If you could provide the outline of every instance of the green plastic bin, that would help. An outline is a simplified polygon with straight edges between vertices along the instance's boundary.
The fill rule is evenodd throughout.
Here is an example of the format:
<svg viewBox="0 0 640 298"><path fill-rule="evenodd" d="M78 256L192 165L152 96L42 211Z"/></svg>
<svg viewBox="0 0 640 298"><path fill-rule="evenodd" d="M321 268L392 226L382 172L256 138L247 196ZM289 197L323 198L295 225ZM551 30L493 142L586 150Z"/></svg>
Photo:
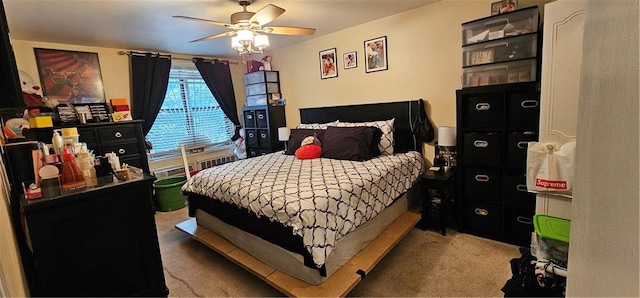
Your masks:
<svg viewBox="0 0 640 298"><path fill-rule="evenodd" d="M184 177L177 177L167 178L156 180L153 184L154 189L157 200L158 210L165 212L177 210L186 207L186 201L184 196L181 192L181 187L186 183L187 179L183 176Z"/></svg>

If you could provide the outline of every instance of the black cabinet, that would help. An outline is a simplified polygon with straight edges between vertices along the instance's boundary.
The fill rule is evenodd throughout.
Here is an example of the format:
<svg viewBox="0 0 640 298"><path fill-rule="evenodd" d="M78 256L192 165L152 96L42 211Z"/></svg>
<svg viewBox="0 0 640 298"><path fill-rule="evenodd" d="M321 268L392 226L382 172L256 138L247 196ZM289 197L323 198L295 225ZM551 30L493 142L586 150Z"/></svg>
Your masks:
<svg viewBox="0 0 640 298"><path fill-rule="evenodd" d="M30 245L24 261L31 295L38 296L168 296L168 290L165 283L162 263L151 201L153 177L145 176L122 182L117 182L75 193L66 194L50 199L31 200L21 199L22 214L26 229L21 234Z"/></svg>
<svg viewBox="0 0 640 298"><path fill-rule="evenodd" d="M284 149L284 142L278 141L278 128L286 126L285 110L283 106L272 106L267 105L263 106L252 106L243 108L242 111L245 133L245 137L247 157L253 157L270 153L276 151Z"/></svg>
<svg viewBox="0 0 640 298"><path fill-rule="evenodd" d="M537 141L539 116L540 88L538 83L532 82L457 89L457 147L458 165L456 169L456 202L458 226L461 231L506 242L523 246L529 246L530 234L533 230L532 218L535 211L535 195L527 192L525 178L527 145L529 141Z"/></svg>

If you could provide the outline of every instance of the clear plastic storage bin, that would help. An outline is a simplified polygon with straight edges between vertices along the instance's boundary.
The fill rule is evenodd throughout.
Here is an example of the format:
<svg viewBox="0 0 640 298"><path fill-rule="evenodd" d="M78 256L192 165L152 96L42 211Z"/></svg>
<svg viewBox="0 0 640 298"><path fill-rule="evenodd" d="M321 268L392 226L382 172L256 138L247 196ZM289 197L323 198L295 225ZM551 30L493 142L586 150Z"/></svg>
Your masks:
<svg viewBox="0 0 640 298"><path fill-rule="evenodd" d="M509 61L528 58L533 58L537 56L537 34L530 34L509 38L468 46L463 48L463 67L492 63Z"/></svg>
<svg viewBox="0 0 640 298"><path fill-rule="evenodd" d="M539 15L537 7L530 7L512 12L495 16L488 17L462 24L462 44L463 46L491 40L531 33L538 31L538 27Z"/></svg>
<svg viewBox="0 0 640 298"><path fill-rule="evenodd" d="M463 87L470 87L503 84L523 82L530 82L536 80L536 58L521 60L487 65L483 65L465 68L463 70L462 83Z"/></svg>

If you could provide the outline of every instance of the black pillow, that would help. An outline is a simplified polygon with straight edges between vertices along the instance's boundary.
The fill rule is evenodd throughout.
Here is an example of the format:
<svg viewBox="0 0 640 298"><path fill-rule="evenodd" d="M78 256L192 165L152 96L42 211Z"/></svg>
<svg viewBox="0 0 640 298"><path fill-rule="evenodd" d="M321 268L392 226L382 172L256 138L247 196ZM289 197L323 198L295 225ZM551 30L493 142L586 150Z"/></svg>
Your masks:
<svg viewBox="0 0 640 298"><path fill-rule="evenodd" d="M295 151L301 146L301 143L306 137L316 135L322 144L323 142L323 137L325 133L325 129L291 129L290 136L287 145L287 149L284 154L291 155L295 155Z"/></svg>
<svg viewBox="0 0 640 298"><path fill-rule="evenodd" d="M377 145L380 139L381 133L380 128L363 126L361 127L328 127L322 140L322 157L334 159L358 161L368 160L380 154ZM377 153L372 151L375 146Z"/></svg>

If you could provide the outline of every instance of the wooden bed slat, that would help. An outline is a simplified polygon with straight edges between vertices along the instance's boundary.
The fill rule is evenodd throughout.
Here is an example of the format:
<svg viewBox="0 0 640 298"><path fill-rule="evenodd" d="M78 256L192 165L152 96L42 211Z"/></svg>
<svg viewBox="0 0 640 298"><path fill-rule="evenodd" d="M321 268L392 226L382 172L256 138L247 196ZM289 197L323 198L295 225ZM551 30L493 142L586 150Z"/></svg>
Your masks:
<svg viewBox="0 0 640 298"><path fill-rule="evenodd" d="M192 218L177 224L175 227L201 242L263 280L286 295L293 297L316 297L320 296L341 297L345 296L361 281L362 277L357 271L362 271L367 275L371 270L416 224L420 218L420 213L410 210L401 215L392 223L376 238L335 272L323 283L319 285L312 285L283 273L272 268L240 249L217 234L197 224L196 219Z"/></svg>

